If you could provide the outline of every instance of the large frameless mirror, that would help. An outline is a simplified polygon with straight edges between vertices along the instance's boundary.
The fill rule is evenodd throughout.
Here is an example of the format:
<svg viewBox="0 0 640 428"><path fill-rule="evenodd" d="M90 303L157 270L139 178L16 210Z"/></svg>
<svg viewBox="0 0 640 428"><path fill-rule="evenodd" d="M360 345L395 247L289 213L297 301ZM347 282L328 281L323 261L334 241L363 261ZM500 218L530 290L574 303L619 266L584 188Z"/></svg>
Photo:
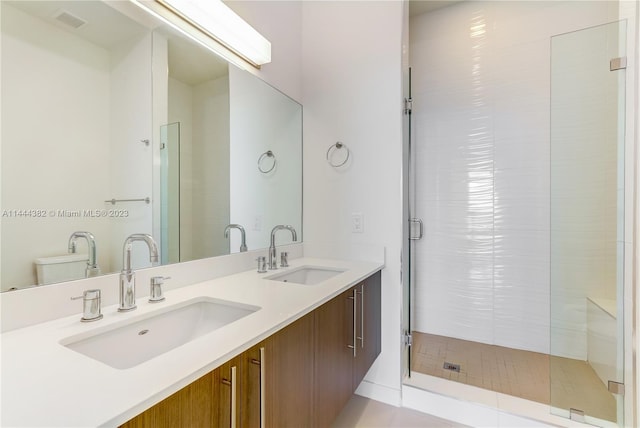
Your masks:
<svg viewBox="0 0 640 428"><path fill-rule="evenodd" d="M2 52L2 228L1 277L2 291L120 271L123 241L132 233L151 233L160 245L163 264L216 256L241 251L240 229L224 230L230 224L242 225L248 250L267 248L269 232L275 224L291 224L302 233L302 106L251 74L229 64L188 37L149 16L140 17L100 1L2 1ZM134 248L133 268L149 266L144 250ZM95 242L97 269L86 270L89 250ZM76 255L70 255L70 236L77 231L89 232L75 240Z"/></svg>

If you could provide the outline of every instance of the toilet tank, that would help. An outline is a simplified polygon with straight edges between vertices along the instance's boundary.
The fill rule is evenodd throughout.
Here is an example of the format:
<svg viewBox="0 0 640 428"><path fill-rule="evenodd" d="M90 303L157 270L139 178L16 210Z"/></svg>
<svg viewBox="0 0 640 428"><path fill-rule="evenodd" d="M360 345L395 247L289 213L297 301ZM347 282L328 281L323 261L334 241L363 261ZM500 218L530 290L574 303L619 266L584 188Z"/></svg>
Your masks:
<svg viewBox="0 0 640 428"><path fill-rule="evenodd" d="M71 280L85 278L85 273L87 266L88 258L88 254L68 254L66 255L38 258L34 262L36 266L37 282L38 285L61 282Z"/></svg>

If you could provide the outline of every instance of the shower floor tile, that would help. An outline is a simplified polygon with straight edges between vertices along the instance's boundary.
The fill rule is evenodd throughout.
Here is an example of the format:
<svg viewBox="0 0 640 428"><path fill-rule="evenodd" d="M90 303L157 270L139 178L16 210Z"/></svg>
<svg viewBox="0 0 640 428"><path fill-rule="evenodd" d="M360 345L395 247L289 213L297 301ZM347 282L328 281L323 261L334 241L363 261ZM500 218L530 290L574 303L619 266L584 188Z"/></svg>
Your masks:
<svg viewBox="0 0 640 428"><path fill-rule="evenodd" d="M599 378L589 364L583 361L551 356L544 354L423 333L413 331L413 339L411 369L417 372L463 383L545 404L552 403L554 407L565 409L573 408L584 410L587 415L601 419L616 421L616 403L613 396ZM460 366L460 373L442 368L446 362Z"/></svg>

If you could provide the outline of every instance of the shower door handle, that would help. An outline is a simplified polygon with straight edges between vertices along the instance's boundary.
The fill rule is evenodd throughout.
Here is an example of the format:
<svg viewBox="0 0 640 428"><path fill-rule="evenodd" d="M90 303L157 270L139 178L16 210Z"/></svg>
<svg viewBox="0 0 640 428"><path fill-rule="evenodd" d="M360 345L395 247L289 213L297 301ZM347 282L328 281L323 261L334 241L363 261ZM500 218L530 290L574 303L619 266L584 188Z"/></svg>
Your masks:
<svg viewBox="0 0 640 428"><path fill-rule="evenodd" d="M417 218L412 218L409 220L411 225L410 230L410 239L413 240L419 240L423 238L424 232L424 227L423 222L421 219ZM413 224L415 224L417 223L419 227L418 230L419 231L418 236L414 236L412 232L413 232Z"/></svg>

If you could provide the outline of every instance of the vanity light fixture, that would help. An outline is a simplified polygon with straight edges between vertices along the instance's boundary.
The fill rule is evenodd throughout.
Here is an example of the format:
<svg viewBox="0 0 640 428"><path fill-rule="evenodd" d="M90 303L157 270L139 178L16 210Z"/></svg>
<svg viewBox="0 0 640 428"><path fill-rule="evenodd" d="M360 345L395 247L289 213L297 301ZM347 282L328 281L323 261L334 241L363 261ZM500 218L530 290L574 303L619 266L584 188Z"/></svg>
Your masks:
<svg viewBox="0 0 640 428"><path fill-rule="evenodd" d="M271 61L271 43L220 0L131 0L137 4L154 13L175 26L177 20L194 26L202 33L212 39L223 48L221 52L215 52L229 60L224 50L228 50L256 68Z"/></svg>

